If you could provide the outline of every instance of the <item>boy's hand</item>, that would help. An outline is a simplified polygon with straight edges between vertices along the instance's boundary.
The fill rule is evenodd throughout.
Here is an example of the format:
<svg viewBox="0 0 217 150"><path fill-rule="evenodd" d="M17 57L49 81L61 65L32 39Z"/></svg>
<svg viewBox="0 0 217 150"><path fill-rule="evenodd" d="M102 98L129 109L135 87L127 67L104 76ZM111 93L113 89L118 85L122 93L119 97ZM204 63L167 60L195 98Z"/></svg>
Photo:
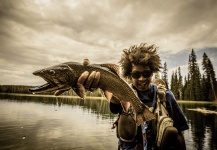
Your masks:
<svg viewBox="0 0 217 150"><path fill-rule="evenodd" d="M76 88L73 88L78 95L79 96L82 98L84 98L86 94L86 90L88 90L93 91L97 89L98 87L100 76L100 72L93 71L90 73L87 71L86 71L81 74L81 75L78 79L77 83ZM56 96L58 96L68 90L58 90L53 94Z"/></svg>
<svg viewBox="0 0 217 150"><path fill-rule="evenodd" d="M78 80L77 84L78 84L84 87L84 89L88 89L87 90L93 91L98 88L98 86L100 78L100 72L92 71L89 75L89 73L90 72L86 71L82 73Z"/></svg>

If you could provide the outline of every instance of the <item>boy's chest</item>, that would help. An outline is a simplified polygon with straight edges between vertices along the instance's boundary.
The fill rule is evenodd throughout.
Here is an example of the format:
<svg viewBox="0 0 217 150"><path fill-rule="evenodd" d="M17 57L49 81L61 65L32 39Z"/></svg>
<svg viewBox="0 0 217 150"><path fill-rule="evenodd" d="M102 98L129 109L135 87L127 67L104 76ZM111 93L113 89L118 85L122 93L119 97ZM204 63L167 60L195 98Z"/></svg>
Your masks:
<svg viewBox="0 0 217 150"><path fill-rule="evenodd" d="M142 102L146 105L150 107L154 107L156 103L156 96L154 92L148 92L144 93L138 93L138 96Z"/></svg>

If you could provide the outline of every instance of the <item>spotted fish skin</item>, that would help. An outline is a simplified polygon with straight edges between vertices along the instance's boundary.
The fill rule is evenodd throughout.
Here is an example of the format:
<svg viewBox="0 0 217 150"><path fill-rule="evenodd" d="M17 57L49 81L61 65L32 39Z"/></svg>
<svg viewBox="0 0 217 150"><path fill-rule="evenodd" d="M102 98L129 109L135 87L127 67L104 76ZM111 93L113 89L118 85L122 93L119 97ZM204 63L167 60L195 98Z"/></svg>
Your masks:
<svg viewBox="0 0 217 150"><path fill-rule="evenodd" d="M128 102L130 102L134 109L136 113L137 119L137 123L140 124L145 121L148 121L154 119L154 114L150 112L147 106L141 102L130 85L123 79L120 77L119 72L119 66L115 64L100 64L84 65L80 63L74 62L67 62L62 64L61 64L43 69L33 72L34 75L42 77L47 83L41 86L29 89L30 92L38 93L55 91L58 90L69 90L70 88L75 89L77 84L78 79L84 71L92 72L93 71L100 72L100 78L98 86L101 89L105 91L105 90L110 92L120 100Z"/></svg>

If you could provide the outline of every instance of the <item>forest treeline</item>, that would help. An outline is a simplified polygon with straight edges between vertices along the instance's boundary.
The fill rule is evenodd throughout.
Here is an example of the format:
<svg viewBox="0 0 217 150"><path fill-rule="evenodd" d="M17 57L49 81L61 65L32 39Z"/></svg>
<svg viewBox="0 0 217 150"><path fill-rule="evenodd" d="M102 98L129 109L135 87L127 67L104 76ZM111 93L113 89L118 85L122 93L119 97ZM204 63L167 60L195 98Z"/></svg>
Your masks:
<svg viewBox="0 0 217 150"><path fill-rule="evenodd" d="M206 53L203 54L202 63L202 67L203 73L200 72L199 65L197 62L197 57L194 51L194 49L192 49L190 55L189 54L188 71L188 75L183 78L182 74L181 73L181 68L179 67L172 73L171 78L170 84L169 86L168 77L168 70L166 62L164 63L163 68L162 74L163 74L161 78L165 81L166 84L168 89L169 89L173 92L176 99L181 100L207 101L217 101L216 94L217 96L217 82L215 76L215 72L211 61ZM15 93L32 94L27 90L30 88L34 86L12 85L0 85L0 92L3 93ZM101 90L97 90L93 92L87 92L87 96L102 96ZM73 90L69 90L62 94L65 95L70 95L74 96L77 95ZM53 93L43 93L46 94L55 94Z"/></svg>
<svg viewBox="0 0 217 150"><path fill-rule="evenodd" d="M170 89L173 92L176 99L183 100L206 101L217 101L216 95L217 93L217 82L215 76L215 72L212 63L210 59L206 53L203 54L202 63L202 69L203 73L200 72L199 65L197 62L197 57L194 50L193 48L189 56L188 67L188 72L187 76L183 77L181 74L181 69L179 66L175 72L174 70L171 76ZM168 71L166 62L165 61L163 68L163 74L162 78L166 83L169 89L167 72Z"/></svg>
<svg viewBox="0 0 217 150"><path fill-rule="evenodd" d="M27 94L31 94L33 93L29 92L29 88L35 87L33 86L17 85L0 85L0 93L14 93ZM101 97L102 95L101 91L99 90L101 89L98 89L93 92L91 92L87 91L86 95L88 96ZM77 94L72 90L70 90L65 92L61 95L67 95L65 96L69 95L72 96L77 96ZM54 92L49 92L45 93L41 93L41 94L48 95L54 95Z"/></svg>

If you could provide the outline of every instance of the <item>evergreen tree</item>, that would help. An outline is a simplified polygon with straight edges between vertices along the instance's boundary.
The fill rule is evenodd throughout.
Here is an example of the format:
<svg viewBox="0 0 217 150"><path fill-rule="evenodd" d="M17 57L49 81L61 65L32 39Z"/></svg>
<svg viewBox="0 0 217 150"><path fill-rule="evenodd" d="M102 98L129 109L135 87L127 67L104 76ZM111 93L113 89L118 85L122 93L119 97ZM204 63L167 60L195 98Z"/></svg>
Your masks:
<svg viewBox="0 0 217 150"><path fill-rule="evenodd" d="M163 72L162 79L165 83L166 84L166 88L169 89L168 84L168 74L167 73L168 71L166 62L164 63Z"/></svg>
<svg viewBox="0 0 217 150"><path fill-rule="evenodd" d="M195 100L201 100L201 74L199 68L199 67L198 65L195 73L195 81L197 81L197 84L195 85L196 87L195 91L196 93L196 97L197 99Z"/></svg>
<svg viewBox="0 0 217 150"><path fill-rule="evenodd" d="M189 91L190 93L189 98L192 100L199 100L201 98L200 94L199 90L200 92L200 74L199 69L196 58L197 58L195 53L193 49L192 48L191 54L189 56L188 68L189 72L189 81L190 87Z"/></svg>
<svg viewBox="0 0 217 150"><path fill-rule="evenodd" d="M171 90L176 98L179 99L178 85L178 80L177 73L177 69L176 71L172 73L171 82Z"/></svg>
<svg viewBox="0 0 217 150"><path fill-rule="evenodd" d="M183 99L183 82L182 79L183 81L181 73L181 69L182 68L178 67L178 91L179 99Z"/></svg>
<svg viewBox="0 0 217 150"><path fill-rule="evenodd" d="M208 93L209 88L208 90L206 87L206 80L204 74L201 80L201 100L203 101L207 101Z"/></svg>
<svg viewBox="0 0 217 150"><path fill-rule="evenodd" d="M183 92L183 99L185 100L189 99L187 97L187 82L186 75L184 79Z"/></svg>
<svg viewBox="0 0 217 150"><path fill-rule="evenodd" d="M185 77L183 91L184 92L183 96L185 100L190 100L190 82L189 75L190 77L189 72L187 78Z"/></svg>
<svg viewBox="0 0 217 150"><path fill-rule="evenodd" d="M171 80L170 85L170 89L173 93L174 89L174 71L172 71Z"/></svg>
<svg viewBox="0 0 217 150"><path fill-rule="evenodd" d="M202 66L204 67L202 68L204 71L204 87L202 88L206 88L204 90L206 93L207 98L211 101L216 100L216 94L215 92L217 88L215 74L211 60L209 58L205 52L203 55Z"/></svg>

